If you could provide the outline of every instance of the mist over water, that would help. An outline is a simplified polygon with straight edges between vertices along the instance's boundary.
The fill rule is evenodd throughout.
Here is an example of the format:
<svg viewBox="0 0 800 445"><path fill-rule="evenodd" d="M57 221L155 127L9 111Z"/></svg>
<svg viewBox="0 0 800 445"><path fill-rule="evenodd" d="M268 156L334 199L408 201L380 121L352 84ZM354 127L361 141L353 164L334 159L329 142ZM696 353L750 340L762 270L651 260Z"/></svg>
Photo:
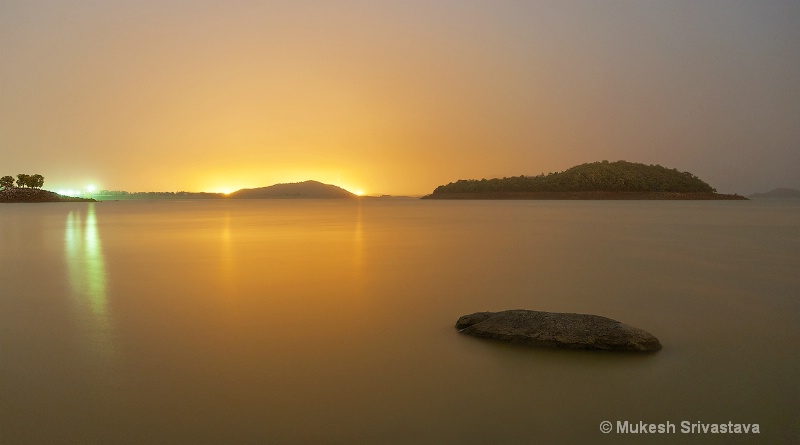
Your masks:
<svg viewBox="0 0 800 445"><path fill-rule="evenodd" d="M262 200L7 204L0 207L0 444L75 443L461 443L792 443L799 437L800 377L800 204L789 201L702 202L660 201L435 201L374 199L348 201ZM460 336L453 326L460 314L518 308L599 314L642 328L658 336L665 349L650 355L531 349ZM760 435L700 434L637 435L601 434L599 424L603 420L657 423L759 423Z"/></svg>

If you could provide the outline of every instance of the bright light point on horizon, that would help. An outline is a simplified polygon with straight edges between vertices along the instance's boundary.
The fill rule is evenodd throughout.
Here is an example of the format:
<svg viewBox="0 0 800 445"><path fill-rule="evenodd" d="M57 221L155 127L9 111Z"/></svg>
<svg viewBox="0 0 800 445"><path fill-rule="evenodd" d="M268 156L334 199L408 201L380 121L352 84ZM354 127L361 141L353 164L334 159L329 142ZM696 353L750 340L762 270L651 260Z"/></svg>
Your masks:
<svg viewBox="0 0 800 445"><path fill-rule="evenodd" d="M87 193L95 193L93 192L97 189L96 188L95 186L90 184L91 185L87 185L85 189Z"/></svg>

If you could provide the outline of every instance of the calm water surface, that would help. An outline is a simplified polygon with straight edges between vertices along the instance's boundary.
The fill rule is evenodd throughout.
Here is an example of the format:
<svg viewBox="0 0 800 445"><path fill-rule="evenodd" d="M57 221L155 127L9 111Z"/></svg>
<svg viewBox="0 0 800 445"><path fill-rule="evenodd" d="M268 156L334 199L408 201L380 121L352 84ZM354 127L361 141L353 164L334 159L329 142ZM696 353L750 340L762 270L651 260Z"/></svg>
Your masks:
<svg viewBox="0 0 800 445"><path fill-rule="evenodd" d="M0 444L331 444L726 443L800 443L800 203L782 201L704 202L482 201L458 202L377 199L351 202L262 200L4 204L0 208ZM659 337L665 349L652 355L528 349L460 336L452 326L461 314L515 308L600 314L646 329ZM598 428L602 420L677 424L677 433L665 435L603 435ZM681 434L680 423L759 423L761 435Z"/></svg>

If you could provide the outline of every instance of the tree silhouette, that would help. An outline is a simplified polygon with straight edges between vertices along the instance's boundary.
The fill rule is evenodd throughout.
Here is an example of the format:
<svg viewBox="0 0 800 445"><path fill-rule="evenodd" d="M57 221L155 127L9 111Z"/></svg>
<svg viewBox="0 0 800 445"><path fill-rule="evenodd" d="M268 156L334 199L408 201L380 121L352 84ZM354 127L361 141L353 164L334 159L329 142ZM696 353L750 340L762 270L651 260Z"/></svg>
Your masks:
<svg viewBox="0 0 800 445"><path fill-rule="evenodd" d="M18 174L16 182L17 187L40 188L44 185L44 177L39 174L30 175L26 174ZM0 185L6 188L10 188L14 186L14 178L10 176L6 176L0 179Z"/></svg>
<svg viewBox="0 0 800 445"><path fill-rule="evenodd" d="M33 174L35 175L30 176L29 186L31 187L40 189L43 185L44 181L44 177L42 175L38 174Z"/></svg>
<svg viewBox="0 0 800 445"><path fill-rule="evenodd" d="M30 179L30 175L24 174L18 174L17 176L17 180L16 182L18 187L28 187L29 185Z"/></svg>
<svg viewBox="0 0 800 445"><path fill-rule="evenodd" d="M4 188L5 189L9 189L14 187L14 178L11 176L3 176L0 180L0 187Z"/></svg>

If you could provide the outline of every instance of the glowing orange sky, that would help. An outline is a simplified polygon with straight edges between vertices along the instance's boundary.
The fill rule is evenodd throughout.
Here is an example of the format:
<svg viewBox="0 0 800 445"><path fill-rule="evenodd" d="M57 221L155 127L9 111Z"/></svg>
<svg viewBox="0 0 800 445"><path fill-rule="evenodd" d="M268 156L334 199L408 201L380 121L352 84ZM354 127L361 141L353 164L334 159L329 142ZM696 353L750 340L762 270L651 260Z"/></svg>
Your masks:
<svg viewBox="0 0 800 445"><path fill-rule="evenodd" d="M47 188L79 188L90 182L107 189L137 191L220 191L313 179L368 193L425 194L437 186L457 179L521 175L563 170L576 164L606 159L659 164L693 172L723 192L751 193L781 186L800 187L800 7L797 2L661 1L336 1L80 1L0 0L0 126L1 174L41 173Z"/></svg>

